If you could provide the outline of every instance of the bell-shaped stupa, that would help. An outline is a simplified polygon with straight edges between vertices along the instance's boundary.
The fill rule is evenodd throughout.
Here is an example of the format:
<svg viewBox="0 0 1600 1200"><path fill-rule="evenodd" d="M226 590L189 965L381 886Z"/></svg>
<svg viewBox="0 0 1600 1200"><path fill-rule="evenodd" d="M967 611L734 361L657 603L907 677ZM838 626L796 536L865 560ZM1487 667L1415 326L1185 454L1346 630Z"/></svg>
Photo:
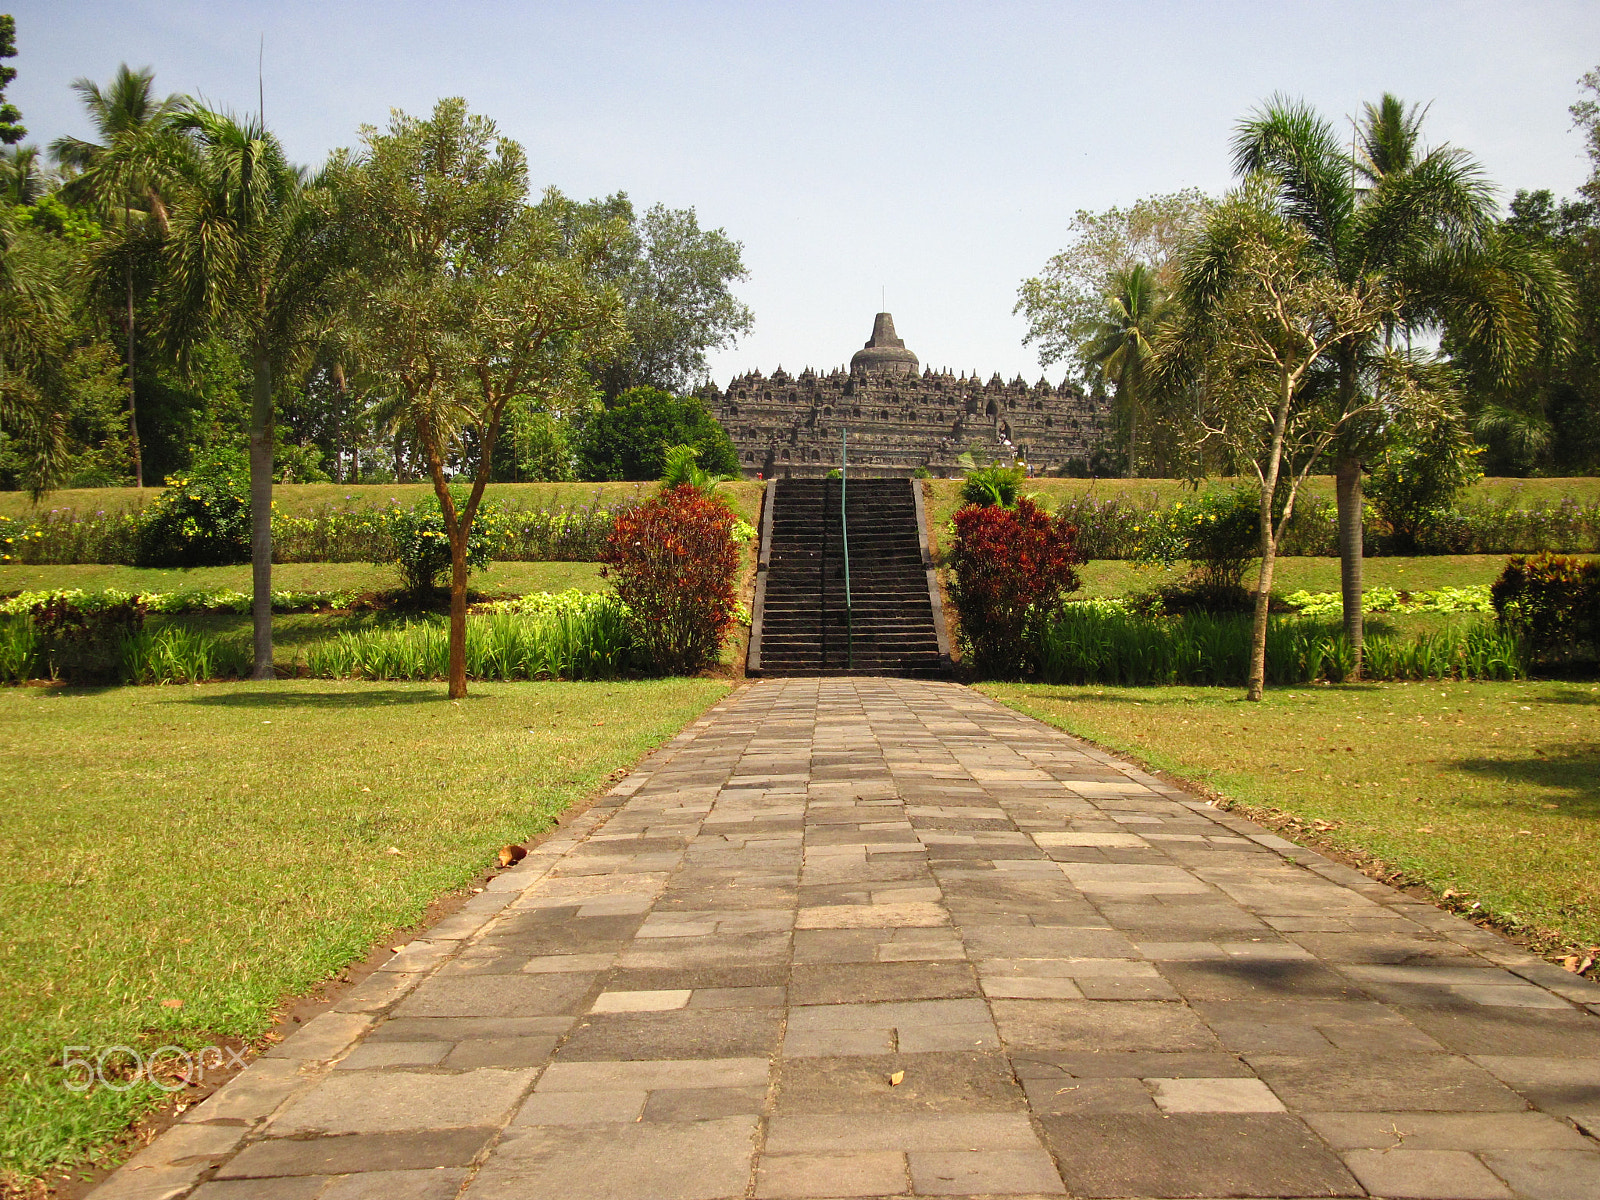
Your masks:
<svg viewBox="0 0 1600 1200"><path fill-rule="evenodd" d="M892 315L888 313L877 313L872 334L863 349L853 355L850 364L852 374L860 372L882 375L907 376L917 374L920 359L896 335Z"/></svg>

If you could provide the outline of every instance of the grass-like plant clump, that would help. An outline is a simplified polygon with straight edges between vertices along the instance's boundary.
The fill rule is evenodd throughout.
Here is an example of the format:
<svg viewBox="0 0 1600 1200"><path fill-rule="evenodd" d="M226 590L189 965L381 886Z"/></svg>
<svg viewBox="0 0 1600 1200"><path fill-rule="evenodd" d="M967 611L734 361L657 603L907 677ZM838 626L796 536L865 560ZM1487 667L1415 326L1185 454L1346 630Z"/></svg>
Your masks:
<svg viewBox="0 0 1600 1200"><path fill-rule="evenodd" d="M13 867L0 875L0 1178L29 1179L118 1134L162 1093L142 1082L123 1092L97 1085L81 1096L63 1087L63 1046L203 1047L221 1036L256 1037L265 1031L275 1004L312 988L421 915L432 900L471 879L502 845L538 834L563 810L675 733L728 690L721 681L676 679L644 682L486 684L455 705L435 685L298 682L93 691L10 689L0 692L0 846Z"/></svg>

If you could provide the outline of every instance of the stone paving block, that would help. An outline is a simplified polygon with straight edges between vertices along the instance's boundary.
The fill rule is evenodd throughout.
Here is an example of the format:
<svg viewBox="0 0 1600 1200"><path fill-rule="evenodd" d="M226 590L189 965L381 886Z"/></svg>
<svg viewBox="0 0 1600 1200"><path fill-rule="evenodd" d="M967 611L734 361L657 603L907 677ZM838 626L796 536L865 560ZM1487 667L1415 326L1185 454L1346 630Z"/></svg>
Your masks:
<svg viewBox="0 0 1600 1200"><path fill-rule="evenodd" d="M196 1200L313 1200L321 1194L329 1180L313 1177L242 1181L238 1180L216 1181L203 1184L191 1194Z"/></svg>
<svg viewBox="0 0 1600 1200"><path fill-rule="evenodd" d="M263 1178L300 1175L326 1176L360 1172L387 1172L468 1166L497 1133L493 1127L466 1127L447 1129L416 1129L401 1133L350 1134L320 1137L271 1138L251 1143L218 1170L218 1178Z"/></svg>
<svg viewBox="0 0 1600 1200"><path fill-rule="evenodd" d="M336 1065L336 1070L359 1070L395 1067L436 1065L451 1049L450 1044L436 1041L405 1042L395 1041L373 1042L369 1041L357 1046Z"/></svg>
<svg viewBox="0 0 1600 1200"><path fill-rule="evenodd" d="M655 1059L719 1059L764 1056L776 1050L782 1026L781 1009L708 1010L687 1008L670 1012L596 1013L578 1023L558 1052L558 1062Z"/></svg>
<svg viewBox="0 0 1600 1200"><path fill-rule="evenodd" d="M1047 1153L1041 1148L1026 1150L951 1151L917 1151L907 1155L916 1195L1022 1195L1039 1196L1065 1194L1060 1178Z"/></svg>
<svg viewBox="0 0 1600 1200"><path fill-rule="evenodd" d="M764 1086L661 1089L650 1093L641 1119L648 1121L700 1121L747 1114L752 1116L762 1114L768 1090Z"/></svg>
<svg viewBox="0 0 1600 1200"><path fill-rule="evenodd" d="M998 1053L935 1052L874 1055L798 1057L782 1061L778 1077L777 1113L815 1113L936 1111L940 1112L1021 1111L1024 1099L1006 1059ZM901 1073L900 1084L893 1083L894 1074Z"/></svg>
<svg viewBox="0 0 1600 1200"><path fill-rule="evenodd" d="M512 1122L512 1128L530 1125L576 1126L601 1125L639 1121L650 1094L643 1090L614 1090L610 1091L537 1091L524 1101Z"/></svg>
<svg viewBox="0 0 1600 1200"><path fill-rule="evenodd" d="M856 1151L916 1151L1033 1149L1039 1144L1026 1114L1018 1113L941 1114L937 1113L877 1114L865 1121L858 1115L776 1115L769 1119L765 1151L769 1154L796 1153L838 1153Z"/></svg>
<svg viewBox="0 0 1600 1200"><path fill-rule="evenodd" d="M218 1121L254 1123L265 1118L298 1089L310 1084L313 1077L302 1073L303 1065L299 1060L260 1058L184 1115L184 1123Z"/></svg>
<svg viewBox="0 0 1600 1200"><path fill-rule="evenodd" d="M1046 1139L1071 1193L1084 1197L1217 1197L1360 1196L1363 1190L1341 1162L1296 1117L1279 1113L1241 1114L1188 1113L1147 1115L1119 1114L1040 1117Z"/></svg>
<svg viewBox="0 0 1600 1200"><path fill-rule="evenodd" d="M909 1190L908 1173L905 1155L890 1151L832 1154L764 1154L759 1163L756 1196L762 1200L812 1200L816 1198L875 1197L905 1194Z"/></svg>
<svg viewBox="0 0 1600 1200"><path fill-rule="evenodd" d="M1420 1150L1457 1150L1475 1152L1541 1150L1591 1150L1596 1148L1569 1125L1547 1114L1536 1112L1496 1113L1308 1113L1302 1118L1336 1150L1405 1148Z"/></svg>
<svg viewBox="0 0 1600 1200"><path fill-rule="evenodd" d="M522 1200L529 1196L582 1196L589 1200L724 1200L745 1195L751 1174L757 1120L752 1116L687 1123L640 1123L594 1128L527 1127L509 1130L463 1194L464 1200Z"/></svg>
<svg viewBox="0 0 1600 1200"><path fill-rule="evenodd" d="M1517 1111L1527 1107L1521 1097L1469 1060L1449 1055L1418 1055L1375 1057L1357 1052L1338 1052L1316 1055L1249 1055L1249 1064L1290 1107L1302 1111Z"/></svg>
<svg viewBox="0 0 1600 1200"><path fill-rule="evenodd" d="M524 1037L467 1039L457 1043L439 1063L440 1067L447 1069L472 1069L488 1067L510 1069L542 1065L553 1051L557 1038L545 1036L541 1037Z"/></svg>
<svg viewBox="0 0 1600 1200"><path fill-rule="evenodd" d="M1217 1039L1189 1009L1179 1005L1141 1001L1110 1002L1072 1001L996 1000L992 1004L996 1024L1004 1044L1012 1053L1071 1049L1180 1051L1217 1049Z"/></svg>
<svg viewBox="0 0 1600 1200"><path fill-rule="evenodd" d="M1537 1103L1540 1107L1553 1112L1600 1112L1600 1058L1558 1058L1478 1055L1473 1059L1496 1077Z"/></svg>
<svg viewBox="0 0 1600 1200"><path fill-rule="evenodd" d="M1260 1080L1244 1078L1149 1078L1143 1081L1151 1088L1156 1105L1163 1111L1171 1113L1200 1113L1204 1112L1235 1113L1286 1112L1283 1102Z"/></svg>
<svg viewBox="0 0 1600 1200"><path fill-rule="evenodd" d="M376 1018L367 1014L330 1012L321 1014L263 1054L263 1058L282 1058L310 1062L328 1061L338 1056L372 1028Z"/></svg>
<svg viewBox="0 0 1600 1200"><path fill-rule="evenodd" d="M1143 1080L1136 1078L1076 1078L1024 1078L1023 1084L1030 1109L1039 1116L1090 1113L1154 1113L1158 1110L1150 1090Z"/></svg>
<svg viewBox="0 0 1600 1200"><path fill-rule="evenodd" d="M770 1066L765 1058L736 1059L555 1062L540 1076L536 1092L596 1092L614 1090L635 1090L680 1089L765 1086Z"/></svg>
<svg viewBox="0 0 1600 1200"><path fill-rule="evenodd" d="M293 1102L270 1122L269 1128L275 1136L324 1133L356 1133L485 1125L505 1119L537 1073L530 1070L480 1070L449 1074L438 1074L407 1071L336 1073Z"/></svg>
<svg viewBox="0 0 1600 1200"><path fill-rule="evenodd" d="M1463 1151L1402 1148L1387 1150L1352 1150L1344 1155L1345 1162L1361 1183L1373 1194L1403 1200L1513 1200L1511 1190L1475 1157Z"/></svg>
<svg viewBox="0 0 1600 1200"><path fill-rule="evenodd" d="M789 990L789 1002L796 1005L827 1005L860 1002L959 998L977 996L979 992L976 976L970 964L921 962L899 963L870 962L866 963L795 964Z"/></svg>
<svg viewBox="0 0 1600 1200"><path fill-rule="evenodd" d="M589 973L564 973L529 975L493 975L468 978L436 977L420 985L393 1012L398 1017L512 1017L567 1014L579 1011L597 976Z"/></svg>
<svg viewBox="0 0 1600 1200"><path fill-rule="evenodd" d="M398 1171L374 1171L348 1175L332 1180L317 1200L453 1200L466 1176L466 1171L449 1168L435 1168L426 1170Z"/></svg>
<svg viewBox="0 0 1600 1200"><path fill-rule="evenodd" d="M684 1008L688 1005L692 989L664 990L608 991L601 994L590 1008L592 1013L620 1013L666 1011Z"/></svg>

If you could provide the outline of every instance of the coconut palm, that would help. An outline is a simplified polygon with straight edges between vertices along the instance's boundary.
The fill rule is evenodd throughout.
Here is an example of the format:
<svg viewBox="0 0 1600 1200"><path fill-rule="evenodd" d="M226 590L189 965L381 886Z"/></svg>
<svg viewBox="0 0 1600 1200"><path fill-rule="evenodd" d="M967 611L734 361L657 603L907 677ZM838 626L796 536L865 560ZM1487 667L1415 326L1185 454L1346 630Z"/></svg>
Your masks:
<svg viewBox="0 0 1600 1200"><path fill-rule="evenodd" d="M32 205L46 193L49 179L39 159L39 150L35 145L11 147L0 151L0 199L12 205Z"/></svg>
<svg viewBox="0 0 1600 1200"><path fill-rule="evenodd" d="M1084 358L1115 386L1117 402L1129 430L1129 452L1127 474L1130 478L1137 474L1139 418L1145 403L1145 377L1156 329L1169 307L1160 292L1153 273L1143 264L1136 264L1113 274L1105 301L1105 313L1086 348Z"/></svg>
<svg viewBox="0 0 1600 1200"><path fill-rule="evenodd" d="M51 143L51 154L59 164L77 173L63 185L64 198L89 207L114 226L114 235L103 242L90 263L96 289L104 298L120 283L124 308L129 426L136 486L143 487L135 385L136 348L135 283L141 261L148 263L153 248L166 234L169 222L167 194L181 166L184 144L171 127L172 118L188 106L187 98L174 94L158 99L154 92L154 73L149 67L134 71L123 63L107 87L83 77L71 84L84 104L99 142L64 136Z"/></svg>
<svg viewBox="0 0 1600 1200"><path fill-rule="evenodd" d="M169 229L162 255L160 340L183 368L193 363L195 350L213 333L229 333L245 346L253 376L249 438L252 520L254 679L272 679L271 600L271 501L273 458L274 387L317 337L328 302L328 281L334 269L326 198L321 187L287 162L277 141L260 123L196 107L173 120L193 151L173 185Z"/></svg>
<svg viewBox="0 0 1600 1200"><path fill-rule="evenodd" d="M1346 339L1332 354L1346 410L1358 392L1376 389L1375 372L1395 339L1448 325L1482 348L1499 370L1512 375L1544 345L1564 339L1571 325L1571 290L1548 257L1513 245L1496 235L1493 195L1478 165L1463 151L1446 145L1425 151L1419 142L1424 111L1386 93L1376 105L1367 104L1348 150L1329 123L1305 104L1277 97L1238 126L1233 147L1237 173L1270 179L1280 212L1305 230L1330 275L1348 288L1365 279L1388 292L1394 316L1380 329ZM1384 425L1379 416L1345 433L1335 452L1344 624L1360 663L1362 640L1361 460L1380 444Z"/></svg>

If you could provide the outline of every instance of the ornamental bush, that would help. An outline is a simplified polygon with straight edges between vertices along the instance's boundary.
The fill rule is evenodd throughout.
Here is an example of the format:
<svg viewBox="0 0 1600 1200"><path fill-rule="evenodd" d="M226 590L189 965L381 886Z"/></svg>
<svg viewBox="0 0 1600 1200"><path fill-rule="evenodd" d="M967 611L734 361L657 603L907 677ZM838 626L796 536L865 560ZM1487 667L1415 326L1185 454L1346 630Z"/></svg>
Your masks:
<svg viewBox="0 0 1600 1200"><path fill-rule="evenodd" d="M1137 561L1168 565L1180 560L1190 562L1198 584L1207 589L1226 592L1240 590L1245 569L1260 551L1260 522L1257 492L1248 487L1230 491L1211 490L1189 501L1180 500L1164 512L1152 512L1146 516L1134 556Z"/></svg>
<svg viewBox="0 0 1600 1200"><path fill-rule="evenodd" d="M1374 510L1390 526L1390 553L1466 553L1472 534L1454 507L1461 492L1483 477L1479 462L1482 451L1464 428L1448 422L1422 434L1391 443L1373 469L1363 489Z"/></svg>
<svg viewBox="0 0 1600 1200"><path fill-rule="evenodd" d="M394 565L400 573L403 590L417 600L423 600L442 585L451 567L450 542L441 508L436 497L431 504L420 503L408 509L395 503L382 512L383 536L377 541L377 551L371 560L377 565ZM491 563L493 542L488 529L495 519L486 505L478 512L468 539L467 562L470 569L484 569Z"/></svg>
<svg viewBox="0 0 1600 1200"><path fill-rule="evenodd" d="M225 450L202 456L188 473L166 478L167 487L139 514L136 538L136 565L143 567L186 567L236 564L250 561L251 515L248 462L241 452Z"/></svg>
<svg viewBox="0 0 1600 1200"><path fill-rule="evenodd" d="M956 540L950 557L962 644L974 669L983 675L1009 678L1036 674L1038 659L1038 641L1065 595L1080 587L1074 567L1084 561L1076 546L1076 527L1039 509L1030 499L1020 498L1011 509L990 504L965 506L955 513Z"/></svg>
<svg viewBox="0 0 1600 1200"><path fill-rule="evenodd" d="M138 596L127 597L102 594L96 603L95 598L72 600L58 595L31 607L31 625L37 639L37 649L51 677L75 683L114 682L118 676L123 642L143 629L145 608Z"/></svg>
<svg viewBox="0 0 1600 1200"><path fill-rule="evenodd" d="M619 511L603 559L617 596L630 612L636 661L645 669L658 674L689 674L714 663L737 611L734 587L738 566L734 513L722 503L686 486L666 489L645 502Z"/></svg>
<svg viewBox="0 0 1600 1200"><path fill-rule="evenodd" d="M1026 469L1019 466L1001 466L997 462L971 471L964 476L961 489L961 498L964 503L975 505L996 505L1009 508L1015 504L1022 486L1026 479Z"/></svg>
<svg viewBox="0 0 1600 1200"><path fill-rule="evenodd" d="M1489 592L1500 625L1524 637L1534 658L1549 661L1600 658L1600 562L1545 553L1532 556L1512 556Z"/></svg>

